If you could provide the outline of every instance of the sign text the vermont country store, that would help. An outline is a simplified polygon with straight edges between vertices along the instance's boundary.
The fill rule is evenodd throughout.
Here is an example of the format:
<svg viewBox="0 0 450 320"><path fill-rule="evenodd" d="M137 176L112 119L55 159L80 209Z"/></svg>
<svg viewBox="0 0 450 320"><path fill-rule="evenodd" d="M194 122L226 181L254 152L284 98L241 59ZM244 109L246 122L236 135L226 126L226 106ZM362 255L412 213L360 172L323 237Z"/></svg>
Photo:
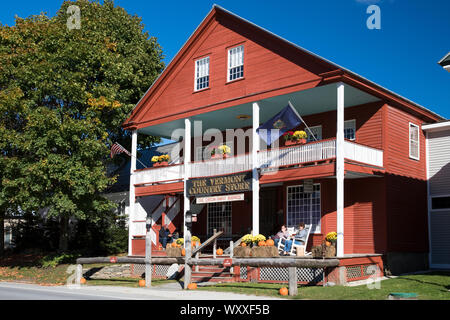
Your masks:
<svg viewBox="0 0 450 320"><path fill-rule="evenodd" d="M252 181L252 176L251 172L245 172L247 173L242 173L224 176L216 177L201 178L189 179L187 182L187 196L204 196L218 194L225 194L249 191L251 191Z"/></svg>

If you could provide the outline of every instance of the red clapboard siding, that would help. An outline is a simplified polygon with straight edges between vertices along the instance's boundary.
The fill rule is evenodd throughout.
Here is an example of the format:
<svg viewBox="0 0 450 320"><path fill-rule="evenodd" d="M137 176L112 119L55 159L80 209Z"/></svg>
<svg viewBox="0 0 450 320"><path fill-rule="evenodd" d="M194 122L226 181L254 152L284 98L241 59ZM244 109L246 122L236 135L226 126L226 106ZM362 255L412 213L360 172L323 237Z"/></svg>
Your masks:
<svg viewBox="0 0 450 320"><path fill-rule="evenodd" d="M320 66L312 58L298 53L294 54L289 52L293 49L285 45L278 45L261 32L248 29L252 27L240 23L234 24L227 20L216 21L211 22L192 44L158 89L154 91L144 104L145 111L137 115L136 121L141 122L168 116L251 94L267 91L309 81L319 81L318 73L327 71L326 67ZM244 44L244 80L227 83L227 49L240 44ZM210 88L194 93L194 80L195 60L206 56L210 56Z"/></svg>
<svg viewBox="0 0 450 320"><path fill-rule="evenodd" d="M425 142L425 137L423 131L419 129L420 151L420 160L416 160L409 158L409 121L421 127L423 120L403 111L391 106L387 106L387 111L385 127L386 129L386 139L387 145L385 149L386 159L385 167L388 172L394 174L425 180L426 176ZM426 194L423 195L425 198Z"/></svg>

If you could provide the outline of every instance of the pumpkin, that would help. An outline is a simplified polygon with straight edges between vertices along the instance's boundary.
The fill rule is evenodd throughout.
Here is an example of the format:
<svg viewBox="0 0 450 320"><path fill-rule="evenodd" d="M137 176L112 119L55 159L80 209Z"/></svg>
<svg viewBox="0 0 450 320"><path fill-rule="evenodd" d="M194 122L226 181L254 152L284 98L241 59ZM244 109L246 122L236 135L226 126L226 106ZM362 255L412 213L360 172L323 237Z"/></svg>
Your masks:
<svg viewBox="0 0 450 320"><path fill-rule="evenodd" d="M223 253L223 249L220 248L216 250L216 254L218 255L222 255Z"/></svg>
<svg viewBox="0 0 450 320"><path fill-rule="evenodd" d="M274 246L274 240L273 239L270 239L266 240L266 246Z"/></svg>
<svg viewBox="0 0 450 320"><path fill-rule="evenodd" d="M330 241L326 241L325 243L327 247L331 246L331 242Z"/></svg>
<svg viewBox="0 0 450 320"><path fill-rule="evenodd" d="M85 284L86 282L86 280L83 276L80 280L80 284Z"/></svg>
<svg viewBox="0 0 450 320"><path fill-rule="evenodd" d="M184 256L185 256L186 252L184 248L183 248L181 252L181 255Z"/></svg>
<svg viewBox="0 0 450 320"><path fill-rule="evenodd" d="M145 285L145 280L144 279L140 279L138 283L140 287L144 287Z"/></svg>
<svg viewBox="0 0 450 320"><path fill-rule="evenodd" d="M176 247L181 248L181 245L180 244L176 244Z"/></svg>
<svg viewBox="0 0 450 320"><path fill-rule="evenodd" d="M248 245L244 242L242 242L241 245L242 247L246 247Z"/></svg>
<svg viewBox="0 0 450 320"><path fill-rule="evenodd" d="M281 288L279 291L280 295L286 296L287 294L288 296L288 289L285 287Z"/></svg>
<svg viewBox="0 0 450 320"><path fill-rule="evenodd" d="M189 283L187 287L189 290L193 290L197 289L197 284L195 283Z"/></svg>
<svg viewBox="0 0 450 320"><path fill-rule="evenodd" d="M266 246L266 242L264 241L259 241L258 244L258 246Z"/></svg>
<svg viewBox="0 0 450 320"><path fill-rule="evenodd" d="M176 242L172 242L171 246L174 248L177 247L177 243Z"/></svg>

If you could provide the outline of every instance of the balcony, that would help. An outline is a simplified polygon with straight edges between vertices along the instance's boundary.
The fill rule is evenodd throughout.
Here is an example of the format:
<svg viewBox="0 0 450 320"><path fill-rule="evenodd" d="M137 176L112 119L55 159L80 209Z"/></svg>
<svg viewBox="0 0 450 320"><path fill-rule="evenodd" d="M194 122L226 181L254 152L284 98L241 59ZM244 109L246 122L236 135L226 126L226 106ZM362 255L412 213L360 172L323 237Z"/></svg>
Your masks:
<svg viewBox="0 0 450 320"><path fill-rule="evenodd" d="M263 171L267 170L272 171L281 168L286 168L291 166L314 165L315 163L336 158L336 139L323 140L306 144L258 151L258 162ZM205 161L197 161L191 163L191 177L203 177L225 175L239 172L250 171L252 168L252 159L251 154L244 154L222 159L212 159ZM135 179L135 185L141 185L159 183L169 183L183 180L184 174L184 164L178 164L165 167L159 167L140 170L136 171L134 175ZM378 167L383 167L383 151L347 140L344 143L344 159L367 165Z"/></svg>

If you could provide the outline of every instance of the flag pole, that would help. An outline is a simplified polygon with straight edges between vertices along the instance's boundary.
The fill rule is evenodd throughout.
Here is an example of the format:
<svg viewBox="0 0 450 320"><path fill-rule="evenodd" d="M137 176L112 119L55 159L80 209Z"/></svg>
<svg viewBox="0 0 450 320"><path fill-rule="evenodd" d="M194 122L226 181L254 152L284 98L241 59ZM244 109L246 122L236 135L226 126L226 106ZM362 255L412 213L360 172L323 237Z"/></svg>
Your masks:
<svg viewBox="0 0 450 320"><path fill-rule="evenodd" d="M293 106L289 100L288 103L289 105L293 111L300 119L305 125L305 126L308 130L314 139L315 141L319 141L317 139L310 129L306 123L297 111Z"/></svg>

